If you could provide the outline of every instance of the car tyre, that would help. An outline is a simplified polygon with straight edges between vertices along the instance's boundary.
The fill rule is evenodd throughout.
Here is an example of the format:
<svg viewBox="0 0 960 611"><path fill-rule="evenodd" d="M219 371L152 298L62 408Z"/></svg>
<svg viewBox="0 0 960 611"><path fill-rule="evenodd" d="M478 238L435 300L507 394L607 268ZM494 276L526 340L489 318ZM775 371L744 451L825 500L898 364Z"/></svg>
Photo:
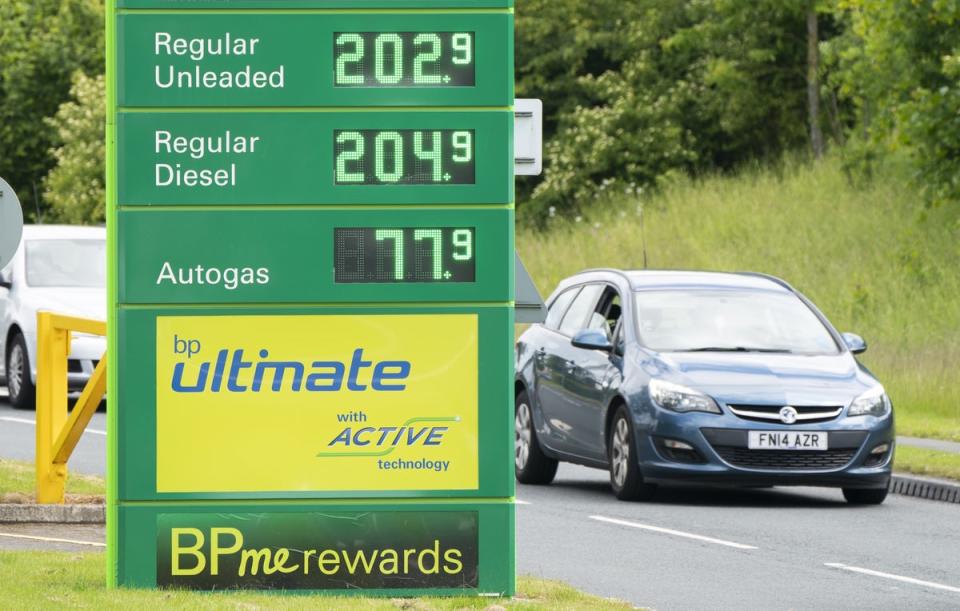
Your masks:
<svg viewBox="0 0 960 611"><path fill-rule="evenodd" d="M616 497L621 500L637 501L642 500L650 500L656 492L656 486L644 482L635 453L634 433L627 406L620 406L614 416L609 433L608 453L611 486Z"/></svg>
<svg viewBox="0 0 960 611"><path fill-rule="evenodd" d="M10 404L16 409L35 409L36 390L31 378L31 371L28 352L25 340L22 334L16 332L9 343L6 356L6 378Z"/></svg>
<svg viewBox="0 0 960 611"><path fill-rule="evenodd" d="M525 484L544 485L551 483L555 476L558 466L558 461L545 455L540 447L533 421L532 411L526 391L522 391L515 397L515 474L517 481Z"/></svg>
<svg viewBox="0 0 960 611"><path fill-rule="evenodd" d="M843 488L843 494L847 502L854 505L878 505L883 503L888 493L888 487L877 489L849 488Z"/></svg>

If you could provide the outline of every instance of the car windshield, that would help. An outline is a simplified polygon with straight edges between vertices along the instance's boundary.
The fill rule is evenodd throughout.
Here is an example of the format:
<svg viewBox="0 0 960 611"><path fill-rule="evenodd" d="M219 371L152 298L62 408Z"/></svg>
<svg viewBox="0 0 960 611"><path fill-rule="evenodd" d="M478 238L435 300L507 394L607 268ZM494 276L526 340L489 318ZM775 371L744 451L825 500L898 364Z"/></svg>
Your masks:
<svg viewBox="0 0 960 611"><path fill-rule="evenodd" d="M31 287L78 287L101 288L105 287L106 262L106 245L104 240L90 239L47 239L43 240L28 240L25 244L26 283Z"/></svg>
<svg viewBox="0 0 960 611"><path fill-rule="evenodd" d="M774 352L808 354L837 354L839 349L828 330L810 308L794 294L755 290L664 290L660 291L639 291L635 293L639 335L643 344L652 350L664 352L711 351L724 352Z"/></svg>

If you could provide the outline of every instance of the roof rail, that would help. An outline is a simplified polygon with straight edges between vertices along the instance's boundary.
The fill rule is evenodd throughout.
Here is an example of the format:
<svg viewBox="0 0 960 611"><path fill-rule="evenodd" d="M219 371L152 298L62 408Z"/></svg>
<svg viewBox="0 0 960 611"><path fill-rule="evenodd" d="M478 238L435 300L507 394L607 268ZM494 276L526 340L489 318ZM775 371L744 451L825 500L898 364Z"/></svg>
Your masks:
<svg viewBox="0 0 960 611"><path fill-rule="evenodd" d="M629 282L629 277L627 273L623 270L614 268L587 268L576 273L578 274L600 272L605 272L617 274L625 279Z"/></svg>
<svg viewBox="0 0 960 611"><path fill-rule="evenodd" d="M789 283L778 277L768 274L760 272L741 271L733 272L733 274L756 277L769 280L795 293L797 291Z"/></svg>

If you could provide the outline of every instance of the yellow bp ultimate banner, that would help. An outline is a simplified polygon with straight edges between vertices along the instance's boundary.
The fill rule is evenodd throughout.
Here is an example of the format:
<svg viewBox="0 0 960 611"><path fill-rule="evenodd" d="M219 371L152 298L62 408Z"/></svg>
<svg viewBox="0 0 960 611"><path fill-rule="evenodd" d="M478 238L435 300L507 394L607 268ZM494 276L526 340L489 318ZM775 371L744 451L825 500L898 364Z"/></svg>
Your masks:
<svg viewBox="0 0 960 611"><path fill-rule="evenodd" d="M318 315L174 316L157 318L157 492L380 491L405 490L469 490L478 488L478 323L476 314L426 315Z"/></svg>

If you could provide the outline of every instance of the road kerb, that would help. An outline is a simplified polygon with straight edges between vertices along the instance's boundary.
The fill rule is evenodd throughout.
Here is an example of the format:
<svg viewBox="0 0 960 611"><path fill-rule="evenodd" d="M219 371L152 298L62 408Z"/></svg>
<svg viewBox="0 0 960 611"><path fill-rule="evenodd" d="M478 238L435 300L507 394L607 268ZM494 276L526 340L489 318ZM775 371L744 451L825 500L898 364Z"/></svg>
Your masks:
<svg viewBox="0 0 960 611"><path fill-rule="evenodd" d="M27 504L0 504L0 523L52 523L101 524L105 523L105 509L103 505L91 504L49 505ZM894 474L891 481L890 493L936 501L960 504L960 483L904 474Z"/></svg>
<svg viewBox="0 0 960 611"><path fill-rule="evenodd" d="M56 523L79 524L103 524L105 520L105 505L93 504L75 504L53 505L25 504L0 504L0 523Z"/></svg>
<svg viewBox="0 0 960 611"><path fill-rule="evenodd" d="M896 473L891 480L890 493L943 502L960 504L960 482Z"/></svg>

